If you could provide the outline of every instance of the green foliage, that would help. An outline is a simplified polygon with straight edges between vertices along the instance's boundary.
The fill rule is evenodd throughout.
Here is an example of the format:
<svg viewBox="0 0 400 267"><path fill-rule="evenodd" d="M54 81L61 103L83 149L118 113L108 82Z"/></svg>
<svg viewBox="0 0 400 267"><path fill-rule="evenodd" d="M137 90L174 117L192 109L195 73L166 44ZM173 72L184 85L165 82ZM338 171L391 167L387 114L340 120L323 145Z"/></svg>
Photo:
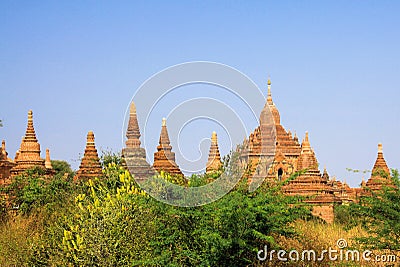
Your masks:
<svg viewBox="0 0 400 267"><path fill-rule="evenodd" d="M256 261L257 251L265 245L276 246L274 237L278 235L291 236L295 234L294 228L289 225L297 219L309 216L309 210L298 202L297 199L285 196L276 191L272 191L265 188L260 188L255 192L251 193L247 192L247 183L243 181L236 189L217 201L210 204L194 208L183 208L171 206L158 202L153 203L154 214L163 214L155 219L157 232L155 238L151 243L155 255L149 265L166 266L244 266Z"/></svg>
<svg viewBox="0 0 400 267"><path fill-rule="evenodd" d="M0 223L1 223L6 221L8 217L7 210L7 205L6 198L4 194L1 194L1 190L0 193Z"/></svg>
<svg viewBox="0 0 400 267"><path fill-rule="evenodd" d="M147 197L144 192L137 188L129 172L125 171L124 173L120 173L118 178L120 183L116 189L110 188L103 181L97 180L93 181L89 180L87 184L87 194L80 194L75 197L75 208L73 217L64 218L64 225L62 241L59 246L63 253L53 260L61 261L65 265L69 264L83 266L129 266L141 264L142 260L149 257L150 253L148 243L154 230L152 220L153 216L145 206L139 204L147 201ZM113 168L116 166L110 163L108 168Z"/></svg>
<svg viewBox="0 0 400 267"><path fill-rule="evenodd" d="M123 165L122 164L122 156L120 152L117 152L117 153L110 150L102 150L101 152L100 161L103 168L107 167L110 163L114 163L119 166Z"/></svg>
<svg viewBox="0 0 400 267"><path fill-rule="evenodd" d="M54 172L55 170L55 175L60 175L62 176L66 174L69 176L67 177L72 177L74 173L69 163L65 161L59 160L52 160L51 162Z"/></svg>
<svg viewBox="0 0 400 267"><path fill-rule="evenodd" d="M2 120L0 118L0 127L3 127Z"/></svg>
<svg viewBox="0 0 400 267"><path fill-rule="evenodd" d="M51 178L45 176L45 170L39 168L35 168L29 170L22 174L14 178L12 183L6 188L6 191L10 197L13 207L17 207L19 212L23 214L28 214L33 211L38 211L44 208L50 212L60 208L61 207L66 204L65 200L72 191L72 187L70 182L60 175L56 175Z"/></svg>
<svg viewBox="0 0 400 267"><path fill-rule="evenodd" d="M357 238L358 241L366 246L366 247L374 249L381 249L400 250L400 189L399 174L397 170L392 170L392 178L393 186L384 187L382 191L373 192L371 191L369 196L362 197L359 203L354 203L349 206L347 212L352 216L348 216L350 225L354 225L360 223L365 228L369 235L366 237Z"/></svg>

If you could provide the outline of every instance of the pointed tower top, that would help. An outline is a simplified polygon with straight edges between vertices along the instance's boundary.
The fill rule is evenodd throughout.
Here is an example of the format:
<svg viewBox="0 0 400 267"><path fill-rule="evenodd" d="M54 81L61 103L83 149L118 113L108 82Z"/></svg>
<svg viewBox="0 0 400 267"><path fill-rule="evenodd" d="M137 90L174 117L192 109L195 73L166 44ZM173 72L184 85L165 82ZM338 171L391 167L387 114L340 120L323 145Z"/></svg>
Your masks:
<svg viewBox="0 0 400 267"><path fill-rule="evenodd" d="M383 153L382 143L379 143L378 146L378 153Z"/></svg>
<svg viewBox="0 0 400 267"><path fill-rule="evenodd" d="M29 110L28 113L28 120L26 132L25 137L23 139L35 142L37 142L36 135L33 122L33 114L32 110Z"/></svg>
<svg viewBox="0 0 400 267"><path fill-rule="evenodd" d="M371 177L377 176L378 177L382 176L380 174L381 170L382 171L389 177L390 175L390 171L384 158L383 153L382 145L380 142L378 145L378 153L377 158L373 167Z"/></svg>
<svg viewBox="0 0 400 267"><path fill-rule="evenodd" d="M159 140L159 144L157 147L157 152L154 153L154 161L153 165L154 169L158 172L162 170L170 174L176 175L183 176L183 175L175 161L175 154L172 150L172 145L171 147L165 117L162 120L162 126Z"/></svg>
<svg viewBox="0 0 400 267"><path fill-rule="evenodd" d="M90 131L89 131L87 135L87 142L82 160L79 169L76 174L74 178L74 181L78 181L79 179L83 178L87 179L97 177L101 177L102 173L102 169L95 144L94 132Z"/></svg>
<svg viewBox="0 0 400 267"><path fill-rule="evenodd" d="M136 114L136 107L133 101L132 100L130 107L130 112L131 116L132 114Z"/></svg>
<svg viewBox="0 0 400 267"><path fill-rule="evenodd" d="M46 152L45 165L46 169L52 169L52 167L50 157L50 153L48 148L46 148Z"/></svg>
<svg viewBox="0 0 400 267"><path fill-rule="evenodd" d="M302 148L308 148L312 147L310 145L308 131L306 131L305 135L305 139L304 137L302 144Z"/></svg>
<svg viewBox="0 0 400 267"><path fill-rule="evenodd" d="M211 140L213 143L217 143L217 133L214 131L213 130Z"/></svg>
<svg viewBox="0 0 400 267"><path fill-rule="evenodd" d="M215 131L212 132L211 143L208 159L206 167L206 173L209 173L220 170L220 169L222 165L217 139L217 135Z"/></svg>
<svg viewBox="0 0 400 267"><path fill-rule="evenodd" d="M318 162L316 158L315 154L312 148L311 147L309 140L308 132L306 132L306 134L301 145L301 153L298 159L298 169L300 170L305 169L309 169L318 170Z"/></svg>
<svg viewBox="0 0 400 267"><path fill-rule="evenodd" d="M89 131L87 135L87 144L94 144L95 142L95 140L93 131Z"/></svg>
<svg viewBox="0 0 400 267"><path fill-rule="evenodd" d="M171 150L170 141L166 124L166 120L164 117L162 120L162 127L160 135L159 144L161 146L165 149L167 149Z"/></svg>
<svg viewBox="0 0 400 267"><path fill-rule="evenodd" d="M128 125L127 129L126 134L127 139L125 143L127 148L139 148L141 143L139 139L141 135L140 134L139 128L136 111L136 107L133 101L132 100L130 107L130 111Z"/></svg>
<svg viewBox="0 0 400 267"><path fill-rule="evenodd" d="M271 81L269 76L268 79L267 85L268 91L267 100L268 104L272 105L273 103L272 99L271 86Z"/></svg>

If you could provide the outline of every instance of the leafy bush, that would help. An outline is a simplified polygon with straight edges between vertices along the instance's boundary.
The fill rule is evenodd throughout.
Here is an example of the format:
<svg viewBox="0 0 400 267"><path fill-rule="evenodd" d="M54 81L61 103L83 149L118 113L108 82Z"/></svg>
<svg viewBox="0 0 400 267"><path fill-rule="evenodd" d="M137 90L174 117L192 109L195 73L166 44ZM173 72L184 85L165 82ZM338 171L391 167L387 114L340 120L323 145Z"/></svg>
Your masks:
<svg viewBox="0 0 400 267"><path fill-rule="evenodd" d="M356 239L370 249L388 249L396 251L400 250L400 187L399 174L397 170L392 170L392 185L383 187L383 189L375 192L371 191L370 194L361 198L359 203L354 203L349 206L349 212L358 220L352 220L350 225L354 225L360 223L367 232L369 236Z"/></svg>

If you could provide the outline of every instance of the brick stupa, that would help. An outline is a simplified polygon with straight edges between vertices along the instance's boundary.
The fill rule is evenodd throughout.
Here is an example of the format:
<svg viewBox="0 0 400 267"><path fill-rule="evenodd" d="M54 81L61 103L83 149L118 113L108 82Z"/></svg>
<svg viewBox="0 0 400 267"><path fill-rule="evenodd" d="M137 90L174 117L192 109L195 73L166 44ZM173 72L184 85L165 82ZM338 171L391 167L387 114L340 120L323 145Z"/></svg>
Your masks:
<svg viewBox="0 0 400 267"><path fill-rule="evenodd" d="M291 132L287 132L281 124L279 112L272 98L271 87L271 80L268 78L267 86L268 90L266 103L260 115L260 125L250 134L249 138L244 140L244 153L241 153L241 157L243 165L250 164L250 170L253 176L261 175L269 181L283 180L287 178L296 171L297 164L297 160L300 154L301 148L296 135L293 138ZM274 159L271 165L268 169L268 174L262 167L260 170L256 170L257 163L263 155L267 157L274 156ZM275 132L271 132L271 126L270 128L271 119L266 116L268 108L272 114ZM276 147L271 147L271 138L276 138ZM266 151L261 152L261 146Z"/></svg>
<svg viewBox="0 0 400 267"><path fill-rule="evenodd" d="M382 187L386 185L386 186L391 184L390 175L390 171L384 158L383 153L382 144L378 144L378 153L377 158L373 167L371 174L371 176L366 183L367 188L368 188L374 191L382 189Z"/></svg>
<svg viewBox="0 0 400 267"><path fill-rule="evenodd" d="M217 135L215 131L212 134L211 140L211 144L209 153L208 160L206 167L206 173L212 173L221 170L222 164L219 150L218 146Z"/></svg>
<svg viewBox="0 0 400 267"><path fill-rule="evenodd" d="M297 169L304 172L282 188L284 193L288 195L298 195L308 197L305 201L313 205L313 214L320 217L329 223L333 222L334 216L333 209L335 203L341 203L340 198L335 195L334 188L328 184L326 172L323 176L318 168L318 163L314 152L309 141L308 133L307 132L301 146L301 152L298 161Z"/></svg>
<svg viewBox="0 0 400 267"><path fill-rule="evenodd" d="M159 144L157 147L157 152L154 153L154 159L153 168L158 172L163 171L172 175L184 176L175 161L175 154L172 150L168 134L166 123L166 119L163 117L162 123L162 127L159 140Z"/></svg>
<svg viewBox="0 0 400 267"><path fill-rule="evenodd" d="M33 113L31 109L28 113L28 120L26 132L23 138L15 160L16 165L11 171L12 176L18 175L31 168L37 167L45 169L45 160L40 157L40 145L36 137L33 121Z"/></svg>
<svg viewBox="0 0 400 267"><path fill-rule="evenodd" d="M6 185L11 183L10 174L11 176L10 170L16 165L13 161L12 159L8 158L8 154L6 150L5 140L3 140L0 149L0 185Z"/></svg>
<svg viewBox="0 0 400 267"><path fill-rule="evenodd" d="M102 176L102 169L95 144L95 139L93 131L89 131L87 135L87 141L86 146L82 160L79 169L74 177L74 181L86 180L91 179Z"/></svg>
<svg viewBox="0 0 400 267"><path fill-rule="evenodd" d="M155 172L146 160L146 152L144 148L140 147L141 143L139 139L141 135L140 132L137 117L136 108L133 100L130 106L130 112L128 125L126 135L127 139L125 143L126 147L122 149L122 154L124 161L124 165L136 179L140 180L144 180L148 178L154 176Z"/></svg>

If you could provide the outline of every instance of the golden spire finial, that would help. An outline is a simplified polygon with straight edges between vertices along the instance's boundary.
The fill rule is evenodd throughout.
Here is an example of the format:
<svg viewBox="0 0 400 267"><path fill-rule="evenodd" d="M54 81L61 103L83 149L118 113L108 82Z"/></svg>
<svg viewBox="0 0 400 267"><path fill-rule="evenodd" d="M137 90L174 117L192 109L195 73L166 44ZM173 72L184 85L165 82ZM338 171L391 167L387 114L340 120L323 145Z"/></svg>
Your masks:
<svg viewBox="0 0 400 267"><path fill-rule="evenodd" d="M32 110L29 110L28 113L28 121L33 121L33 114Z"/></svg>
<svg viewBox="0 0 400 267"><path fill-rule="evenodd" d="M133 101L132 100L130 107L130 114L136 114L136 107Z"/></svg>
<svg viewBox="0 0 400 267"><path fill-rule="evenodd" d="M162 121L162 126L166 126L166 118L163 118Z"/></svg>
<svg viewBox="0 0 400 267"><path fill-rule="evenodd" d="M93 131L89 131L87 135L87 144L94 144L94 135Z"/></svg>
<svg viewBox="0 0 400 267"><path fill-rule="evenodd" d="M267 88L268 88L267 102L270 104L273 104L271 90L271 83L270 76L268 76Z"/></svg>
<svg viewBox="0 0 400 267"><path fill-rule="evenodd" d="M211 140L213 143L217 143L217 133L214 131L213 130Z"/></svg>
<svg viewBox="0 0 400 267"><path fill-rule="evenodd" d="M378 146L378 153L383 153L383 150L382 143L379 143Z"/></svg>

